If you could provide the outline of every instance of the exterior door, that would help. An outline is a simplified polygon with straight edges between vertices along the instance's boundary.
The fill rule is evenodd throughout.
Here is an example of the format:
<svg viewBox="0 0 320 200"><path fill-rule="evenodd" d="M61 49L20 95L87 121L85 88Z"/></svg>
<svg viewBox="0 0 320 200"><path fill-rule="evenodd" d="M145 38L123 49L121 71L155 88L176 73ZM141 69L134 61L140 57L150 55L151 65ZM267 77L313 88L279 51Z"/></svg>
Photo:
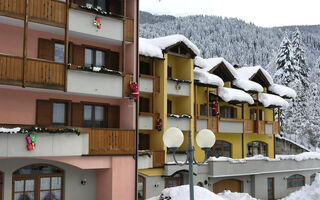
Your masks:
<svg viewBox="0 0 320 200"><path fill-rule="evenodd" d="M274 178L272 177L273 178L268 178L268 200L274 200Z"/></svg>
<svg viewBox="0 0 320 200"><path fill-rule="evenodd" d="M223 180L218 182L213 185L213 190L215 194L220 193L224 191L225 190L230 190L232 192L241 192L241 181L232 179L226 179L228 180Z"/></svg>

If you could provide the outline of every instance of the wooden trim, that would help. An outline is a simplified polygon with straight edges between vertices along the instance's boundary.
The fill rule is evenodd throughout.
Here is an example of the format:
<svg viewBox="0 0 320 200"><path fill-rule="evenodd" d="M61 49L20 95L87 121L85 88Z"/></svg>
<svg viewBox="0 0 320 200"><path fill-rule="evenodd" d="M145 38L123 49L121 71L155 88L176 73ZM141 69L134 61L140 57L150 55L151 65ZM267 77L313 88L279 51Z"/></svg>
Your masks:
<svg viewBox="0 0 320 200"><path fill-rule="evenodd" d="M140 74L141 79L142 78L146 78L153 79L156 77L152 75Z"/></svg>
<svg viewBox="0 0 320 200"><path fill-rule="evenodd" d="M26 72L25 74L27 63L27 58L28 40L28 8L28 4L29 0L25 0L25 8L24 25L24 31L23 48L23 62L22 79L22 87L25 87L25 82L26 76L25 78Z"/></svg>
<svg viewBox="0 0 320 200"><path fill-rule="evenodd" d="M64 59L65 63L64 80L64 91L67 92L67 84L68 72L69 54L69 5L69 0L66 0L66 11L65 15L66 15L65 34L65 43L64 54L65 52Z"/></svg>
<svg viewBox="0 0 320 200"><path fill-rule="evenodd" d="M194 115L196 119L194 121L194 129L197 133L197 119L198 113L197 98L197 87L198 86L194 85Z"/></svg>
<svg viewBox="0 0 320 200"><path fill-rule="evenodd" d="M223 121L230 121L239 122L243 122L246 121L242 119L230 118L222 118L222 117L218 120Z"/></svg>
<svg viewBox="0 0 320 200"><path fill-rule="evenodd" d="M150 116L154 117L156 114L151 112L139 112L139 115L142 116Z"/></svg>
<svg viewBox="0 0 320 200"><path fill-rule="evenodd" d="M208 87L206 88L207 94L206 98L207 108L207 117L209 117L209 97L210 93L209 92L209 88Z"/></svg>
<svg viewBox="0 0 320 200"><path fill-rule="evenodd" d="M259 106L259 94L257 94L256 109L256 124L257 130L256 131L259 135L260 131L260 122L259 124L260 119Z"/></svg>

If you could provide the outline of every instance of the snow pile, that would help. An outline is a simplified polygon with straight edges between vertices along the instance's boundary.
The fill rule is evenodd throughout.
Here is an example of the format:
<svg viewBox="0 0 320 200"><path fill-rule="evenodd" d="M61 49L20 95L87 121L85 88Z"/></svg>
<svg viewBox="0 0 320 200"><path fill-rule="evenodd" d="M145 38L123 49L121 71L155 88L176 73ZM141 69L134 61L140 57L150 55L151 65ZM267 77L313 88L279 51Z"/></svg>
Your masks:
<svg viewBox="0 0 320 200"><path fill-rule="evenodd" d="M276 158L276 159L263 156L264 155L254 155L256 156L241 158L243 159L234 159L227 157L211 157L207 160L210 161L221 162L225 162L227 161L231 163L246 163L248 161L256 161L260 160L261 162L261 160L268 161L280 161L280 159Z"/></svg>
<svg viewBox="0 0 320 200"><path fill-rule="evenodd" d="M5 128L1 127L0 129L0 133L10 133L10 134L14 133L18 133L21 129L20 127L12 128Z"/></svg>
<svg viewBox="0 0 320 200"><path fill-rule="evenodd" d="M318 173L317 172L315 179L315 181L310 185L306 185L299 189L299 190L292 193L288 196L287 197L282 199L283 200L319 200L320 198L320 174Z"/></svg>
<svg viewBox="0 0 320 200"><path fill-rule="evenodd" d="M255 66L253 67L243 67L236 70L239 77L241 79L249 80L254 75L260 70L266 78L270 84L273 84L273 80L270 74L264 69L260 66Z"/></svg>
<svg viewBox="0 0 320 200"><path fill-rule="evenodd" d="M217 194L225 200L257 200L257 199L252 197L247 193L242 193L232 192L228 190L226 190L222 193Z"/></svg>
<svg viewBox="0 0 320 200"><path fill-rule="evenodd" d="M272 84L272 85L268 87L268 89L269 91L282 97L295 98L297 95L297 93L292 89L283 85L276 84Z"/></svg>
<svg viewBox="0 0 320 200"><path fill-rule="evenodd" d="M140 38L139 41L139 55L143 55L149 57L153 57L163 59L163 57L162 50L158 47L148 43L148 39L142 38Z"/></svg>
<svg viewBox="0 0 320 200"><path fill-rule="evenodd" d="M259 93L259 102L261 102L262 103L264 107L274 106L278 106L286 108L289 107L289 103L287 101L280 97L276 95L269 94L263 93Z"/></svg>
<svg viewBox="0 0 320 200"><path fill-rule="evenodd" d="M249 92L247 91L252 91L260 93L263 92L263 87L259 84L253 81L242 79L236 79L234 80L233 80L232 84L243 90Z"/></svg>
<svg viewBox="0 0 320 200"><path fill-rule="evenodd" d="M209 71L219 64L221 63L225 63L224 64L236 79L238 77L237 72L231 64L223 58L221 57L205 59L198 56L197 56L194 61L194 64L199 67L205 70L205 71Z"/></svg>
<svg viewBox="0 0 320 200"><path fill-rule="evenodd" d="M294 155L276 155L276 159L285 160L289 160L302 161L306 160L315 159L320 160L320 153L316 152L305 152L300 154Z"/></svg>
<svg viewBox="0 0 320 200"><path fill-rule="evenodd" d="M199 82L206 84L212 85L220 87L223 87L224 84L223 80L219 77L213 74L211 74L197 67L194 70L194 78L195 80L199 80Z"/></svg>
<svg viewBox="0 0 320 200"><path fill-rule="evenodd" d="M220 88L219 89L219 97L221 97L225 102L236 101L242 102L246 102L250 104L253 104L254 102L253 98L247 93L241 90L230 88L222 87Z"/></svg>
<svg viewBox="0 0 320 200"><path fill-rule="evenodd" d="M176 35L171 35L163 37L160 37L152 39L139 38L139 54L142 55L151 57L155 57L163 59L162 49L163 51L167 48L180 42L182 42L189 48L197 55L200 55L200 51L196 45L194 44L184 36L179 34L174 34Z"/></svg>

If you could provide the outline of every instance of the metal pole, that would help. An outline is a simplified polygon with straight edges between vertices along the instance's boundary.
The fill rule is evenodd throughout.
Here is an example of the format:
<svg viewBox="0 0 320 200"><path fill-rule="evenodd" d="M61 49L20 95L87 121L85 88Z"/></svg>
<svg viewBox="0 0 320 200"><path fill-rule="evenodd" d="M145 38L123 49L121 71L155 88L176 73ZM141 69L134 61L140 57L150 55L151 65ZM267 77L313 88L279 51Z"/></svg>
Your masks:
<svg viewBox="0 0 320 200"><path fill-rule="evenodd" d="M189 167L189 184L190 196L190 200L194 200L194 195L193 178L193 160L194 152L192 144L191 136L191 132L189 129L188 134L188 148L187 152Z"/></svg>

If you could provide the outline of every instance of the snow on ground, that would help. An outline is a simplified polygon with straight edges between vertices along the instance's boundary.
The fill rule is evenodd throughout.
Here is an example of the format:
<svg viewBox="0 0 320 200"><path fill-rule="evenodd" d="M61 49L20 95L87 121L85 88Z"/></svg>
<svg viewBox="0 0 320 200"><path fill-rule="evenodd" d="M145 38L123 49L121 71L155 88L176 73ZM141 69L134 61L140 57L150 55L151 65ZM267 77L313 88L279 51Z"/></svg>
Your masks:
<svg viewBox="0 0 320 200"><path fill-rule="evenodd" d="M228 190L227 190L222 193L217 194L225 200L257 200L257 199L252 197L247 193L242 193L232 192Z"/></svg>
<svg viewBox="0 0 320 200"><path fill-rule="evenodd" d="M320 174L318 173L317 172L315 179L315 181L310 185L306 185L299 189L299 190L292 193L288 196L282 199L283 200L319 200L320 198Z"/></svg>
<svg viewBox="0 0 320 200"><path fill-rule="evenodd" d="M276 159L285 160L291 160L302 161L311 159L315 159L320 160L320 153L316 152L305 152L300 154L294 155L276 155Z"/></svg>

